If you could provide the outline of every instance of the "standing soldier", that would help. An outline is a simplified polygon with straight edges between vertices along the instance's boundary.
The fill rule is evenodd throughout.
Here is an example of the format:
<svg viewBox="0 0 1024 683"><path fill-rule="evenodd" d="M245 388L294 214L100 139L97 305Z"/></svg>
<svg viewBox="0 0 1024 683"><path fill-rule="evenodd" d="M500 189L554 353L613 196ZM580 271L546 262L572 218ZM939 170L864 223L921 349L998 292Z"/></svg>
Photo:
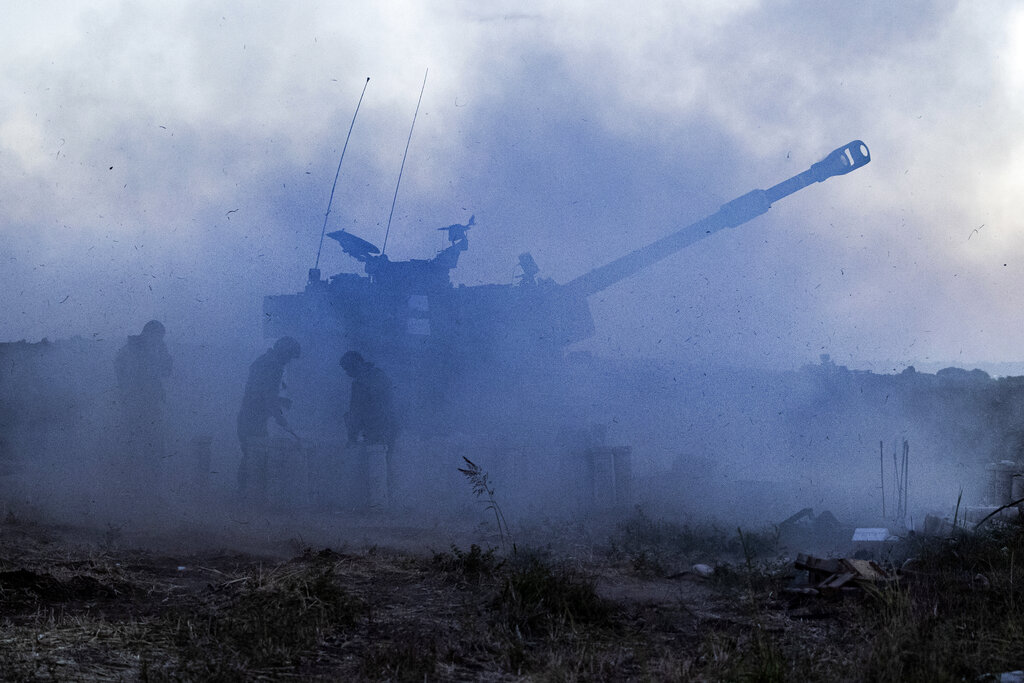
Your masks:
<svg viewBox="0 0 1024 683"><path fill-rule="evenodd" d="M340 358L340 365L352 380L349 408L345 418L349 444L364 443L370 445L384 445L390 454L398 432L398 423L395 409L391 382L385 373L372 363L367 361L357 351L348 351Z"/></svg>
<svg viewBox="0 0 1024 683"><path fill-rule="evenodd" d="M266 490L267 460L266 439L268 435L267 420L272 417L281 428L291 432L283 411L291 407L291 400L280 395L285 366L292 360L300 357L301 349L299 342L293 338L285 336L277 340L274 345L251 364L240 411L237 420L238 435L242 452L242 458L238 473L238 489L240 495L246 495L251 475L255 475L258 495L263 495Z"/></svg>
<svg viewBox="0 0 1024 683"><path fill-rule="evenodd" d="M369 478L366 484L371 505L389 502L392 495L393 477L392 457L398 430L398 421L394 403L392 385L386 374L372 363L367 361L357 351L348 351L340 358L340 365L352 380L349 408L345 415L349 445L358 445L366 462ZM382 451L383 463L374 456Z"/></svg>
<svg viewBox="0 0 1024 683"><path fill-rule="evenodd" d="M152 478L165 454L165 430L163 412L165 397L163 380L171 374L172 360L164 341L165 326L157 320L151 320L145 324L140 334L128 336L126 343L118 352L115 358L115 366L121 403L126 422L129 464L130 471L136 475L143 475L148 479Z"/></svg>

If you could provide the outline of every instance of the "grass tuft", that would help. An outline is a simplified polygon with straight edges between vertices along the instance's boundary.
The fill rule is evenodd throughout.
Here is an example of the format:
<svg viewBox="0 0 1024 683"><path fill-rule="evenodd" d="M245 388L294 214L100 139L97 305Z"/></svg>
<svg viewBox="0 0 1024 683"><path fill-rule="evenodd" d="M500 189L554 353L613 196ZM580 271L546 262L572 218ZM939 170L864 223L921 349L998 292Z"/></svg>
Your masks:
<svg viewBox="0 0 1024 683"><path fill-rule="evenodd" d="M496 558L496 548L490 548L484 552L478 544L471 544L469 551L464 551L453 545L448 553L435 553L433 557L433 566L447 574L454 574L464 579L479 580L493 576L504 565L504 561Z"/></svg>
<svg viewBox="0 0 1024 683"><path fill-rule="evenodd" d="M503 550L510 546L513 552L516 552L516 546L514 542L507 522L501 509L494 496L495 490L489 479L488 474L477 464L463 456L466 467L457 469L470 482L474 495L485 502L485 509L493 512Z"/></svg>
<svg viewBox="0 0 1024 683"><path fill-rule="evenodd" d="M501 624L509 631L529 637L550 635L556 628L564 626L572 627L578 624L601 625L607 624L612 605L598 596L594 581L584 574L564 565L551 565L534 558L530 559L509 571L493 604Z"/></svg>
<svg viewBox="0 0 1024 683"><path fill-rule="evenodd" d="M363 612L362 602L352 598L338 583L332 566L318 565L284 566L268 570L258 567L247 575L219 587L206 603L187 607L169 616L174 643L178 650L178 665L173 672L174 676L232 679L249 671L298 665L330 635L351 628Z"/></svg>
<svg viewBox="0 0 1024 683"><path fill-rule="evenodd" d="M634 515L619 524L609 541L611 557L626 561L639 573L652 576L666 576L686 569L695 562L706 561L710 558L737 558L749 563L752 559L773 555L778 549L778 528L774 527L760 531L749 531L733 534L714 526L697 526L660 519L652 519L638 506Z"/></svg>

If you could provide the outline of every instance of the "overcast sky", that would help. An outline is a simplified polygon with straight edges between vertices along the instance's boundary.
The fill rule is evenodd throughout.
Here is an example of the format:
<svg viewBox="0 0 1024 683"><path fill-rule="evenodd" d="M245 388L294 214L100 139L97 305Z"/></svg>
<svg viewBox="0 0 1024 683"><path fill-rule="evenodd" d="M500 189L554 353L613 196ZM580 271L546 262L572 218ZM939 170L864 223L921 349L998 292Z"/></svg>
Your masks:
<svg viewBox="0 0 1024 683"><path fill-rule="evenodd" d="M530 251L546 276L562 283L715 210L733 197L783 181L852 139L864 139L874 158L868 166L781 200L766 216L707 239L591 299L599 331L584 347L603 354L670 357L690 362L736 361L790 368L830 353L838 362L881 370L923 363L1023 360L1024 210L1024 8L1014 2L565 2L130 2L13 0L0 27L0 340L126 335L156 316L179 338L257 337L262 295L300 291L314 262L339 155L366 77L369 82L339 179L328 230L344 228L380 246L424 72L430 69L387 244L391 258L427 258L445 245L438 227L477 218L454 281L469 285L513 281L519 252ZM326 274L359 269L328 239L319 264Z"/></svg>

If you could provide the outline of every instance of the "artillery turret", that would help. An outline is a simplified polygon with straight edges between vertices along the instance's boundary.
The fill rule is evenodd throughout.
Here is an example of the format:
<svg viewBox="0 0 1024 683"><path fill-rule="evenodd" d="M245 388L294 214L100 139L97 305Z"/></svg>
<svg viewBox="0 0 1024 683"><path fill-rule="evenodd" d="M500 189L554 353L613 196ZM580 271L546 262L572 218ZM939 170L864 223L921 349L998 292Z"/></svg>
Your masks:
<svg viewBox="0 0 1024 683"><path fill-rule="evenodd" d="M364 264L365 275L345 272L326 279L314 268L303 293L269 296L264 299L264 332L267 337L293 336L302 342L304 358L292 372L292 387L306 387L310 394L307 415L318 424L340 423L346 385L336 363L346 350L357 350L390 373L407 404L423 408L423 420L433 420L444 411L461 417L483 405L503 404L509 396L540 392L552 400L577 380L564 374L567 347L593 335L595 327L587 298L720 229L738 226L768 211L771 204L809 185L856 169L871 161L867 147L859 140L837 149L809 169L765 190L754 190L726 204L712 215L563 284L537 276L540 269L527 252L518 257L522 273L516 284L453 285L449 275L468 246L467 233L475 221L438 228L448 233L450 245L428 260L392 261L374 245L344 230L329 234L349 256Z"/></svg>
<svg viewBox="0 0 1024 683"><path fill-rule="evenodd" d="M304 293L266 297L264 304L266 337L289 335L302 339L304 348L319 349L336 359L345 349L356 348L407 375L458 374L467 369L484 370L493 364L515 369L545 359L560 358L568 345L591 336L595 330L587 298L720 229L739 226L765 212L777 201L809 185L856 169L871 161L866 145L858 140L836 150L809 169L765 190L754 190L722 206L716 213L561 285L536 276L539 269L529 253L519 256L523 273L518 283L453 287L449 275L468 246L467 232L475 220L438 229L447 231L451 245L429 260L390 261L376 246L344 230L330 233L346 253L364 264L365 276L345 272L323 281L318 270L312 270Z"/></svg>

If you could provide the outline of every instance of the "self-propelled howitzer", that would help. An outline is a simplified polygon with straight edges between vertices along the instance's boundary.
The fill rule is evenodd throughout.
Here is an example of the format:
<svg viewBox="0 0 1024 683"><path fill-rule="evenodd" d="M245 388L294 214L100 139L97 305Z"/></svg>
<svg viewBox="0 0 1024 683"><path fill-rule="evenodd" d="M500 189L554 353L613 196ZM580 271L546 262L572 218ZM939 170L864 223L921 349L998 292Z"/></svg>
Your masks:
<svg viewBox="0 0 1024 683"><path fill-rule="evenodd" d="M723 228L736 227L766 212L775 202L807 186L856 169L871 161L866 144L857 140L835 150L807 170L765 190L754 190L724 205L714 214L561 285L535 276L540 271L528 253L520 256L522 272L518 284L452 285L449 275L468 246L467 232L475 221L445 227L451 245L429 260L391 261L372 244L344 231L330 233L347 254L364 264L365 276L346 272L323 280L319 270L312 270L304 293L266 297L264 304L265 335L271 337L289 334L299 339L310 352L335 362L342 351L356 348L382 365L412 377L428 374L460 375L465 368L486 376L487 368L515 369L526 361L560 358L568 345L591 336L595 330L587 298Z"/></svg>

